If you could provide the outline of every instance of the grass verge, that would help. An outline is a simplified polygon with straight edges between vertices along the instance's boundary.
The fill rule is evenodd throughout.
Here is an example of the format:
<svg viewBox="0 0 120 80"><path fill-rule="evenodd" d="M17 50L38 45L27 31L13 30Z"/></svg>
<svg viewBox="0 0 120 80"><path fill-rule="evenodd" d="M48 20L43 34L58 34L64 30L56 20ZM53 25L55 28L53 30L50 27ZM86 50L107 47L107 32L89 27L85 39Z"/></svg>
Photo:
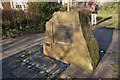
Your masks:
<svg viewBox="0 0 120 80"><path fill-rule="evenodd" d="M118 26L118 13L114 11L109 11L99 10L98 13L98 17L102 19L107 19L105 18L112 17L113 19L113 21L112 21L105 27L110 28L117 28Z"/></svg>

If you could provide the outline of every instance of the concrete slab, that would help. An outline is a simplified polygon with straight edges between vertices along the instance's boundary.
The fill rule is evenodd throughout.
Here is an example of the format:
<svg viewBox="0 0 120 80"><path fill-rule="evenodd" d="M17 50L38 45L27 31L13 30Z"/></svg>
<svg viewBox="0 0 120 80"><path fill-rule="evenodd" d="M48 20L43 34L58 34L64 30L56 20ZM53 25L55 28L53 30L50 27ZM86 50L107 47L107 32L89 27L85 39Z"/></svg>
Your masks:
<svg viewBox="0 0 120 80"><path fill-rule="evenodd" d="M19 66L21 65L17 63L16 64L15 59L9 59L8 62L4 63L2 63L2 68L3 72L9 72Z"/></svg>
<svg viewBox="0 0 120 80"><path fill-rule="evenodd" d="M74 66L71 66L69 67L63 72L61 76L64 75L66 76L66 78L70 77L75 78L88 78L88 76L92 73L88 72L87 72L81 69Z"/></svg>
<svg viewBox="0 0 120 80"><path fill-rule="evenodd" d="M114 29L108 29L104 27L99 27L101 28L97 28L93 29L93 32L95 37L98 42L100 49L107 50L110 45L111 44L113 35Z"/></svg>
<svg viewBox="0 0 120 80"><path fill-rule="evenodd" d="M109 54L105 54L105 55L101 61L98 65L94 72L90 75L90 78L99 78L97 77L106 78L112 78L113 74L113 67L114 61L113 60L113 56Z"/></svg>
<svg viewBox="0 0 120 80"><path fill-rule="evenodd" d="M118 47L119 49L119 39L118 35L119 37L118 33L119 35L119 30L114 30L112 41L112 42L109 47L108 50L110 50L115 52L119 52L118 49L119 51Z"/></svg>
<svg viewBox="0 0 120 80"><path fill-rule="evenodd" d="M103 30L101 29L97 29L93 31L98 41L100 48L106 50L117 52L118 52L118 32L116 30L112 29L107 29ZM115 64L114 59L115 55L113 54L105 54L103 58L100 62L95 70L90 76L90 78L99 78L97 77L106 78L113 78L114 70L114 66L113 65Z"/></svg>
<svg viewBox="0 0 120 80"><path fill-rule="evenodd" d="M10 73L2 73L2 79L7 79L12 78L16 78L16 76Z"/></svg>
<svg viewBox="0 0 120 80"><path fill-rule="evenodd" d="M36 36L35 37L33 36L31 37L27 38L29 39L23 38L25 39L19 39L10 43L6 44L3 45L3 51L7 51L11 49L18 48L16 47L21 47L25 45L31 44L44 39L45 36L44 36L40 38Z"/></svg>
<svg viewBox="0 0 120 80"><path fill-rule="evenodd" d="M0 54L1 58L0 59L1 60L8 57L8 55L6 55L3 53L4 54Z"/></svg>
<svg viewBox="0 0 120 80"><path fill-rule="evenodd" d="M11 56L21 51L18 49L11 49L11 50L3 52L5 55L10 56Z"/></svg>
<svg viewBox="0 0 120 80"><path fill-rule="evenodd" d="M18 67L12 71L10 72L18 78L31 78L37 74L33 71L29 69L25 66L20 66Z"/></svg>

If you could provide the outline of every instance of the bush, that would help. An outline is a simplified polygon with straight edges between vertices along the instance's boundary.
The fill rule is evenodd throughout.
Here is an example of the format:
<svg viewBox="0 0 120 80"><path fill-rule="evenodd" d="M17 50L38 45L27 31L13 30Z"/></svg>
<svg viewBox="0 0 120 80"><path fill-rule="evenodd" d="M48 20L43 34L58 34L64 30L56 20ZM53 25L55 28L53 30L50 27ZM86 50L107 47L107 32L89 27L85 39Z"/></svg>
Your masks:
<svg viewBox="0 0 120 80"><path fill-rule="evenodd" d="M25 12L21 10L4 9L2 11L2 27L3 31L2 29L3 33L2 31L3 36L9 37L11 36L15 36L24 34L33 33L37 33L44 32L45 30L45 25L46 21L48 21L52 16L52 15L54 12L59 10L60 8L60 6L56 3L49 3L45 2L47 3L39 2L29 2L28 5L28 10L29 11Z"/></svg>
<svg viewBox="0 0 120 80"><path fill-rule="evenodd" d="M34 17L34 21L38 23L38 24L41 23L42 24L47 22L45 21L47 21L51 18L53 13L60 10L60 5L58 3L48 2L50 3L46 2L41 2L43 3L39 2L41 3L36 2L32 3L31 2L27 4L29 5L29 10L28 10L31 16L34 15L35 19Z"/></svg>
<svg viewBox="0 0 120 80"><path fill-rule="evenodd" d="M23 26L25 27L25 23L24 22L24 26L23 23L26 16L24 12L25 11L21 11L9 10L2 10L2 30L3 28L2 32L3 30L3 35L7 36L10 35L18 33L21 29L22 27L23 29Z"/></svg>

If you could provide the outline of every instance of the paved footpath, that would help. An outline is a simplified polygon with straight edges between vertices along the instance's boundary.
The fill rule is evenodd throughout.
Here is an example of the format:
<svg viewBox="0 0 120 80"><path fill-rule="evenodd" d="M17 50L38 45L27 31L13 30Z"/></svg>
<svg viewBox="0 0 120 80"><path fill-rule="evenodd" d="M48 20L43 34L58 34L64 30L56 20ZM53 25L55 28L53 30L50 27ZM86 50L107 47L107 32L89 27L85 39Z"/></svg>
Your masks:
<svg viewBox="0 0 120 80"><path fill-rule="evenodd" d="M117 71L119 71L118 66L119 59L118 61L119 56L118 58L119 52L119 48L118 47L119 43L118 40L119 42L118 37L119 39L118 35L118 33L119 35L118 30L114 30L113 33L112 40L110 44L110 45L107 50L110 51L115 52L113 53L109 53L111 54L105 53L105 54L103 58L100 62L97 67L93 73L93 75L92 73L90 77L94 77L95 78L99 77L104 78L118 78L118 76L119 72ZM104 45L102 46L105 46L105 42L103 42ZM102 34L104 35L103 32ZM104 49L106 49L105 47ZM106 37L107 39L107 36Z"/></svg>
<svg viewBox="0 0 120 80"><path fill-rule="evenodd" d="M106 25L103 26L97 25L96 28L93 29L93 33L94 33L99 45L100 49L102 49L108 51L112 51L112 53L108 54L110 53L105 53L102 59L95 70L90 76L91 78L95 77L94 78L102 77L100 78L118 78L119 71L118 67L119 57L118 57L120 54L120 46L119 48L120 42L119 43L120 35L120 30L113 29L107 28L104 27L111 21L113 20L108 20L107 22L101 23Z"/></svg>
<svg viewBox="0 0 120 80"><path fill-rule="evenodd" d="M82 78L86 78L92 73L89 73L73 66L69 66L69 65L59 61L55 60L43 55L42 50L40 48L43 43L45 38L45 34L43 32L42 34L38 34L24 37L20 38L18 38L11 40L5 40L3 41L2 60L2 77L5 78L47 78L45 77L52 78L60 77L62 78L73 77ZM46 71L51 71L49 73ZM48 69L46 70L43 69ZM42 66L42 70L41 68ZM25 61L26 60L28 61ZM32 65L34 66L31 66ZM38 69L39 68L41 69ZM40 70L42 71L39 71Z"/></svg>
<svg viewBox="0 0 120 80"><path fill-rule="evenodd" d="M56 76L64 78L74 77L75 78L99 78L97 77L106 78L110 78L114 77L116 78L114 70L116 67L112 66L117 63L115 61L116 58L114 54L102 54L100 58L101 58L101 60L98 65L94 72L92 73L87 72L73 66L69 66L69 65L53 59L49 59L49 58L45 56L41 56L41 49L39 50L44 41L45 35L45 33L41 33L43 34L36 34L24 37L18 38L11 40L3 40L2 43L2 62L3 78L39 78L49 76L50 78L52 77L56 78ZM117 30L105 28L105 26L100 26L96 28L93 28L93 32L98 42L100 49L113 51L115 53L119 53L118 38L120 38L118 34L119 34ZM52 69L49 75L47 74L46 76L46 74L47 71L44 71L44 69ZM42 67L43 71L40 71L39 73L38 66L39 65L43 65ZM29 60L25 62L24 62L27 58ZM32 68L31 68L30 64L32 64L33 65ZM32 51L34 53L31 53L31 49ZM36 67L34 65L36 64L37 64ZM103 23L101 24L105 24L107 23ZM41 67L41 66L39 67L40 69ZM45 72L45 74L43 74L44 72ZM16 62L17 60L17 64ZM34 52L35 51L37 52ZM55 73L56 72L58 73ZM51 75L52 74L54 75Z"/></svg>
<svg viewBox="0 0 120 80"><path fill-rule="evenodd" d="M17 53L21 51L31 47L39 44L43 44L43 41L45 37L45 33L41 33L43 34L34 34L30 36L27 36L15 39L9 40L6 41L5 39L2 43L2 59L3 59L7 57Z"/></svg>

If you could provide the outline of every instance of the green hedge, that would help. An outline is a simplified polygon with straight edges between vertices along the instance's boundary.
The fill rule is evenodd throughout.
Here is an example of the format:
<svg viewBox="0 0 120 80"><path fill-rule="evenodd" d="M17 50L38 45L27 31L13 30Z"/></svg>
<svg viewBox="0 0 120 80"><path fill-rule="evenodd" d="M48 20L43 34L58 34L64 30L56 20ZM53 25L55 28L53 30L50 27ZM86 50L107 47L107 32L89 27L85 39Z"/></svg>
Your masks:
<svg viewBox="0 0 120 80"><path fill-rule="evenodd" d="M21 10L13 10L3 9L2 12L2 31L3 31L2 33L4 37L16 36L19 35L31 33L40 33L45 31L45 25L46 21L47 21L51 18L53 13L59 10L60 10L60 5L59 5L56 3L49 3L45 2L47 3L41 2L42 3L38 2L29 2L28 5L28 10L29 11L25 12Z"/></svg>

